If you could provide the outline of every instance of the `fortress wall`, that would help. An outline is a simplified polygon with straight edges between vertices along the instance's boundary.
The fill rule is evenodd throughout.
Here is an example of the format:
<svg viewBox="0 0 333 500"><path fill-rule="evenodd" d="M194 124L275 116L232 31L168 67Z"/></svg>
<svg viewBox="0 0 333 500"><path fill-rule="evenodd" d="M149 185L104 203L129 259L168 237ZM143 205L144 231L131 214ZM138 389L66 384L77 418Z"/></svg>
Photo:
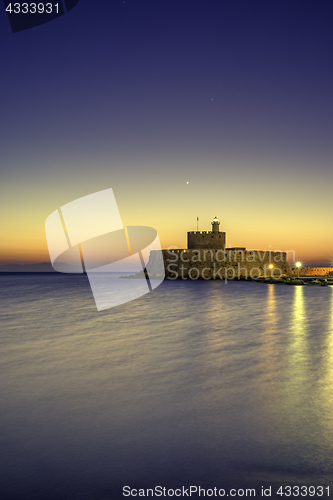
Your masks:
<svg viewBox="0 0 333 500"><path fill-rule="evenodd" d="M218 249L179 249L175 250L163 250L163 255L166 279L224 279L226 275L231 278L240 277L278 277L283 274L291 275L291 270L287 261L285 252L269 252L251 251L249 250L241 252ZM154 274L154 264L156 252L152 250L147 268L148 272Z"/></svg>
<svg viewBox="0 0 333 500"><path fill-rule="evenodd" d="M198 249L202 248L211 249L220 249L225 247L226 239L226 232L218 232L216 233L203 231L201 232L187 232L188 249Z"/></svg>
<svg viewBox="0 0 333 500"><path fill-rule="evenodd" d="M333 268L323 267L307 267L300 269L300 275L307 276L326 276L333 273ZM297 270L293 269L292 272L295 275L299 274Z"/></svg>

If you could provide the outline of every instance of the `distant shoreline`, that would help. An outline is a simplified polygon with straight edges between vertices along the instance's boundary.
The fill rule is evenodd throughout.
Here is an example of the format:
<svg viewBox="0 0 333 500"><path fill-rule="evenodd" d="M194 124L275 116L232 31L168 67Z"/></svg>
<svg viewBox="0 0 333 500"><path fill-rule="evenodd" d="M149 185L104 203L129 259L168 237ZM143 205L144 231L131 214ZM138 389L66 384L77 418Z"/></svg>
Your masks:
<svg viewBox="0 0 333 500"><path fill-rule="evenodd" d="M51 263L45 262L47 263L29 264L9 264L0 266L0 275L7 274L37 274L35 273L42 274L71 274L75 275L80 274L87 274L80 272L66 272L62 273L57 271L53 269ZM120 269L112 272L117 273L131 274L136 271L124 271ZM70 269L70 267L67 268Z"/></svg>
<svg viewBox="0 0 333 500"><path fill-rule="evenodd" d="M17 274L59 274L57 275L65 274L74 275L85 274L87 273L61 273L54 270L50 262L43 262L45 263L29 264L8 264L0 266L0 275ZM333 268L328 266L307 266L299 270L300 277L303 276L321 277L326 276L330 273L333 273ZM113 271L116 273L133 274L133 271L124 271L121 270L117 271ZM292 275L297 275L297 271L293 271Z"/></svg>

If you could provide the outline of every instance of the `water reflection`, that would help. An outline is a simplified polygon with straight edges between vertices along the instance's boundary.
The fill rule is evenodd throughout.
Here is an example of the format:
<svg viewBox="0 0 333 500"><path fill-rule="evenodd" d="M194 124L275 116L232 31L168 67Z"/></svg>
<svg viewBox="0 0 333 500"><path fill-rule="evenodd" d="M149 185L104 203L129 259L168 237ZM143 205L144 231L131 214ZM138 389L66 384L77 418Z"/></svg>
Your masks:
<svg viewBox="0 0 333 500"><path fill-rule="evenodd" d="M293 331L296 337L299 341L303 333L304 323L304 290L303 286L295 286L294 289L293 317Z"/></svg>
<svg viewBox="0 0 333 500"><path fill-rule="evenodd" d="M265 316L264 314L265 321L262 335L262 343L260 351L260 357L263 364L263 369L266 374L272 371L272 367L275 367L280 364L280 356L279 347L277 344L278 338L277 340L276 332L278 319L277 314L277 300L276 285L267 285L266 287L267 291Z"/></svg>
<svg viewBox="0 0 333 500"><path fill-rule="evenodd" d="M143 484L151 488L152 478L172 487L173 483L199 481L209 487L228 478L232 487L256 485L258 493L262 484L329 484L332 467L333 410L333 288L267 285L259 283L224 282L166 282L152 294L100 315L88 307L92 298L87 283L80 285L78 278L28 277L21 278L15 295L8 297L8 287L2 287L2 306L6 314L2 336L4 346L1 367L4 375L0 381L0 392L3 409L3 477L9 491L19 487L24 491L5 498L23 498L46 499L51 487L55 498L102 498L101 492L112 486L117 493L107 498L119 498L123 484ZM35 292L27 294L27 286L33 279L36 284ZM47 468L41 466L47 454ZM56 301L54 289L59 289Z"/></svg>
<svg viewBox="0 0 333 500"><path fill-rule="evenodd" d="M309 393L311 387L308 366L308 342L306 325L304 287L296 285L293 289L294 296L292 306L290 327L287 331L286 347L285 384L285 407L290 425L289 431L298 433L301 426L306 425L307 415L303 408L308 408L308 402L311 397Z"/></svg>
<svg viewBox="0 0 333 500"><path fill-rule="evenodd" d="M306 372L306 367L308 351L306 332L306 324L304 296L304 288L301 286L294 286L294 295L291 326L289 348L289 367L292 373L293 379L300 382L304 379Z"/></svg>
<svg viewBox="0 0 333 500"><path fill-rule="evenodd" d="M269 323L273 326L276 324L276 294L275 289L277 288L273 285L268 285L268 293L267 314L267 318Z"/></svg>
<svg viewBox="0 0 333 500"><path fill-rule="evenodd" d="M331 296L329 301L330 307L330 314L328 318L326 343L325 348L326 353L323 365L323 377L321 387L321 396L323 408L323 421L326 435L328 433L331 439L333 432L333 287L330 287Z"/></svg>

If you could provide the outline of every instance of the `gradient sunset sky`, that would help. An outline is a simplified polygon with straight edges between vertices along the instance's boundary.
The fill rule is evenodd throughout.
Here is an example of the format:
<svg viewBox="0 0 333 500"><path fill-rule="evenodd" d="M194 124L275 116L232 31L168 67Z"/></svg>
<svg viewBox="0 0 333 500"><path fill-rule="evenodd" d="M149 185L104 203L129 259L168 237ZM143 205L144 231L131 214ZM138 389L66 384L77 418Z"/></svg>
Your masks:
<svg viewBox="0 0 333 500"><path fill-rule="evenodd" d="M49 261L45 235L45 220L52 211L75 199L103 189L113 188L124 225L150 225L158 231L163 249L169 246L186 247L186 231L195 230L198 215L200 230L211 230L210 222L216 215L221 222L220 229L227 232L227 246L244 246L249 249L295 250L296 257L308 265L330 266L333 260L332 209L333 179L333 5L332 1L256 0L81 0L74 9L60 18L39 27L13 34L4 9L0 15L1 62L0 153L0 264Z"/></svg>

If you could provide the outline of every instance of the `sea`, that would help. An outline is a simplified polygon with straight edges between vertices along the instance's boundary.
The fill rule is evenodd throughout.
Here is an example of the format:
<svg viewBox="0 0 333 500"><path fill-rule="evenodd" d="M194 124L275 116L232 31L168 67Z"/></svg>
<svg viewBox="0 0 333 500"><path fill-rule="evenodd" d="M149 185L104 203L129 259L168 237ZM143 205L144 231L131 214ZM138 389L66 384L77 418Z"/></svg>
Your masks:
<svg viewBox="0 0 333 500"><path fill-rule="evenodd" d="M2 273L0 277L0 326L1 330L0 379L0 500L120 500L126 498L333 498L333 287L294 286L232 281L165 281L152 292L120 306L97 312L87 275Z"/></svg>

